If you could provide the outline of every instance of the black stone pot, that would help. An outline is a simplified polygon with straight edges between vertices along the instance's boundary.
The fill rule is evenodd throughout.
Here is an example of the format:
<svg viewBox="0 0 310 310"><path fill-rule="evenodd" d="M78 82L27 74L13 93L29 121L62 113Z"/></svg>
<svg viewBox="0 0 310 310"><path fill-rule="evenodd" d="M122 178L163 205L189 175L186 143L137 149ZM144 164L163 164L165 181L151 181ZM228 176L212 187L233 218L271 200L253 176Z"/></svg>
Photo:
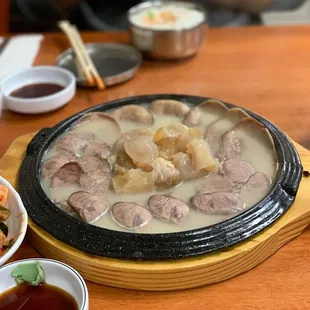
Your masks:
<svg viewBox="0 0 310 310"><path fill-rule="evenodd" d="M42 158L49 145L75 121L85 113L96 111L103 111L129 104L138 104L149 103L156 99L172 99L199 104L207 99L202 97L182 95L149 95L118 100L100 105L81 112L63 121L52 128L44 128L34 137L28 146L25 158L20 169L19 182L19 192L32 221L59 240L73 247L85 252L112 258L136 260L154 260L183 258L200 255L234 245L247 239L261 231L270 225L283 215L293 203L299 186L303 170L299 156L293 145L283 132L267 120L247 110L250 115L267 127L272 135L274 140L279 163L279 167L274 184L268 195L257 204L240 214L223 222L210 226L189 231L163 234L141 234L120 232L101 228L87 224L70 216L56 206L45 194L40 184L39 175L39 169ZM234 105L226 104L230 107Z"/></svg>

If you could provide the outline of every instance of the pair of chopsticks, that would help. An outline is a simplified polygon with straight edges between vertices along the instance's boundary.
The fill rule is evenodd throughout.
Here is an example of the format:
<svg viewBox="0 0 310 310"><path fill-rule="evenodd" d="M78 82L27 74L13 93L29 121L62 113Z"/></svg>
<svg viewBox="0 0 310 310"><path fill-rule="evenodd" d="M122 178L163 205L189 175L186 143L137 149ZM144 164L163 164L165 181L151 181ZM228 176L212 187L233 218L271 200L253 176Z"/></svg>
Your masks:
<svg viewBox="0 0 310 310"><path fill-rule="evenodd" d="M69 40L75 53L77 62L77 67L79 72L84 75L90 85L92 86L96 85L100 91L105 89L105 85L98 72L95 66L86 49L79 32L75 25L71 25L67 20L58 22L59 28L65 33Z"/></svg>

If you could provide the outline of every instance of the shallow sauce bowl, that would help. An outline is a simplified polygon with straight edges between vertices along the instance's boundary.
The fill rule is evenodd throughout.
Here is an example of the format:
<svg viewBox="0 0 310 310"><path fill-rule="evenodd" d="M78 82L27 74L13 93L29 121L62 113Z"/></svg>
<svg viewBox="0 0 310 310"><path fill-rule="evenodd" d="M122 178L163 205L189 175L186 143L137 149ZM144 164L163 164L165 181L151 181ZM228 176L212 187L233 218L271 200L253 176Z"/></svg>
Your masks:
<svg viewBox="0 0 310 310"><path fill-rule="evenodd" d="M168 4L196 10L204 14L205 17L203 22L196 24L190 28L183 28L167 30L154 29L138 26L132 22L132 17L139 12L154 8L157 8L167 4L162 1L148 1L137 5L131 8L128 13L129 27L132 44L148 58L167 60L175 60L189 57L196 54L204 38L205 30L204 24L206 20L206 15L203 8L200 5L192 3L175 1L169 1Z"/></svg>
<svg viewBox="0 0 310 310"><path fill-rule="evenodd" d="M52 66L39 66L19 71L5 76L1 82L1 90L3 98L3 102L6 108L15 112L26 114L35 114L46 113L57 109L67 104L72 99L75 94L76 88L76 80L74 75L68 70ZM18 89L31 84L40 84L42 83L56 83L63 87L63 89L51 95L34 98L20 98L11 96L12 92Z"/></svg>
<svg viewBox="0 0 310 310"><path fill-rule="evenodd" d="M78 272L71 267L63 263L54 260L46 259L24 259L26 260L17 261L13 263L8 264L0 268L0 293L2 293L9 289L15 287L16 283L14 279L11 275L12 271L20 264L26 263L30 263L38 260L45 273L46 283L55 286L64 290L72 296L73 296L76 302L79 310L89 310L89 300L87 287L83 279Z"/></svg>
<svg viewBox="0 0 310 310"><path fill-rule="evenodd" d="M1 177L0 178L0 184L2 184L9 188L9 192L8 205L7 205L11 213L6 223L8 227L9 232L8 233L8 239L16 238L16 240L10 249L5 252L4 251L4 255L0 256L0 266L4 264L8 260L12 257L13 254L17 251L21 244L26 234L28 218L26 210L21 199L19 195L8 181ZM1 282L3 281L0 275Z"/></svg>

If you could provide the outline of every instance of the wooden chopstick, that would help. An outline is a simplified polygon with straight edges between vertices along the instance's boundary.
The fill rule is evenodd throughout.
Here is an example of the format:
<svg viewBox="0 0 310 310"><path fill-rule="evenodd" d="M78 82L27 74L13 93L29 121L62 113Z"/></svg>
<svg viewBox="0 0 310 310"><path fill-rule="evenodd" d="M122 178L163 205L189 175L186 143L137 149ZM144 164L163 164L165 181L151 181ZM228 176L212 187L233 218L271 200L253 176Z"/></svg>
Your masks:
<svg viewBox="0 0 310 310"><path fill-rule="evenodd" d="M85 78L85 75L84 75L80 64L77 58L78 57L74 57L73 61L74 61L77 72L77 74L76 72L78 78Z"/></svg>
<svg viewBox="0 0 310 310"><path fill-rule="evenodd" d="M72 35L72 31L71 30L68 22L66 21L60 21L58 24L61 30L65 33L68 38L77 58L78 61L80 65L80 68L82 72L85 76L87 80L90 85L94 85L94 79L91 73L91 71L88 67L87 63L83 54L78 45L78 44Z"/></svg>
<svg viewBox="0 0 310 310"><path fill-rule="evenodd" d="M95 66L86 49L82 39L78 30L76 26L72 25L67 21L59 21L59 26L67 36L76 54L79 63L81 68L80 68L83 73L87 79L90 85L94 85L94 81L99 89L101 90L105 89L105 85L98 72Z"/></svg>
<svg viewBox="0 0 310 310"><path fill-rule="evenodd" d="M73 33L81 49L82 50L83 50L86 61L92 73L98 87L101 90L105 89L105 85L98 72L95 66L86 49L82 39L78 30L74 24L72 27Z"/></svg>

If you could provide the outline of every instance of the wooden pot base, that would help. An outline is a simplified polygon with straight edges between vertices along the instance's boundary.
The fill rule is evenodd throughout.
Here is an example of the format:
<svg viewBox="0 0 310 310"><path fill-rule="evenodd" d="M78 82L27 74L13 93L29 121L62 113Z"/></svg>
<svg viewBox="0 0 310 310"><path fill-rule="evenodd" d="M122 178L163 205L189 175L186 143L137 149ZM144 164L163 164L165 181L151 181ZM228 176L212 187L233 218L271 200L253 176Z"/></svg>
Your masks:
<svg viewBox="0 0 310 310"><path fill-rule="evenodd" d="M148 262L137 262L106 258L85 253L60 242L29 220L28 238L32 244L43 256L61 261L70 265L81 273L84 278L90 281L109 286L140 290L161 291L191 288L225 280L252 269L274 253L285 244L300 234L310 222L310 178L303 176L295 203L279 220L270 227L248 241L233 247L213 253L192 258L172 261ZM24 156L26 147L35 134L27 134L15 140L0 161L0 175L7 179L15 188L19 169ZM294 143L300 155L304 169L310 171L310 152L299 145Z"/></svg>

